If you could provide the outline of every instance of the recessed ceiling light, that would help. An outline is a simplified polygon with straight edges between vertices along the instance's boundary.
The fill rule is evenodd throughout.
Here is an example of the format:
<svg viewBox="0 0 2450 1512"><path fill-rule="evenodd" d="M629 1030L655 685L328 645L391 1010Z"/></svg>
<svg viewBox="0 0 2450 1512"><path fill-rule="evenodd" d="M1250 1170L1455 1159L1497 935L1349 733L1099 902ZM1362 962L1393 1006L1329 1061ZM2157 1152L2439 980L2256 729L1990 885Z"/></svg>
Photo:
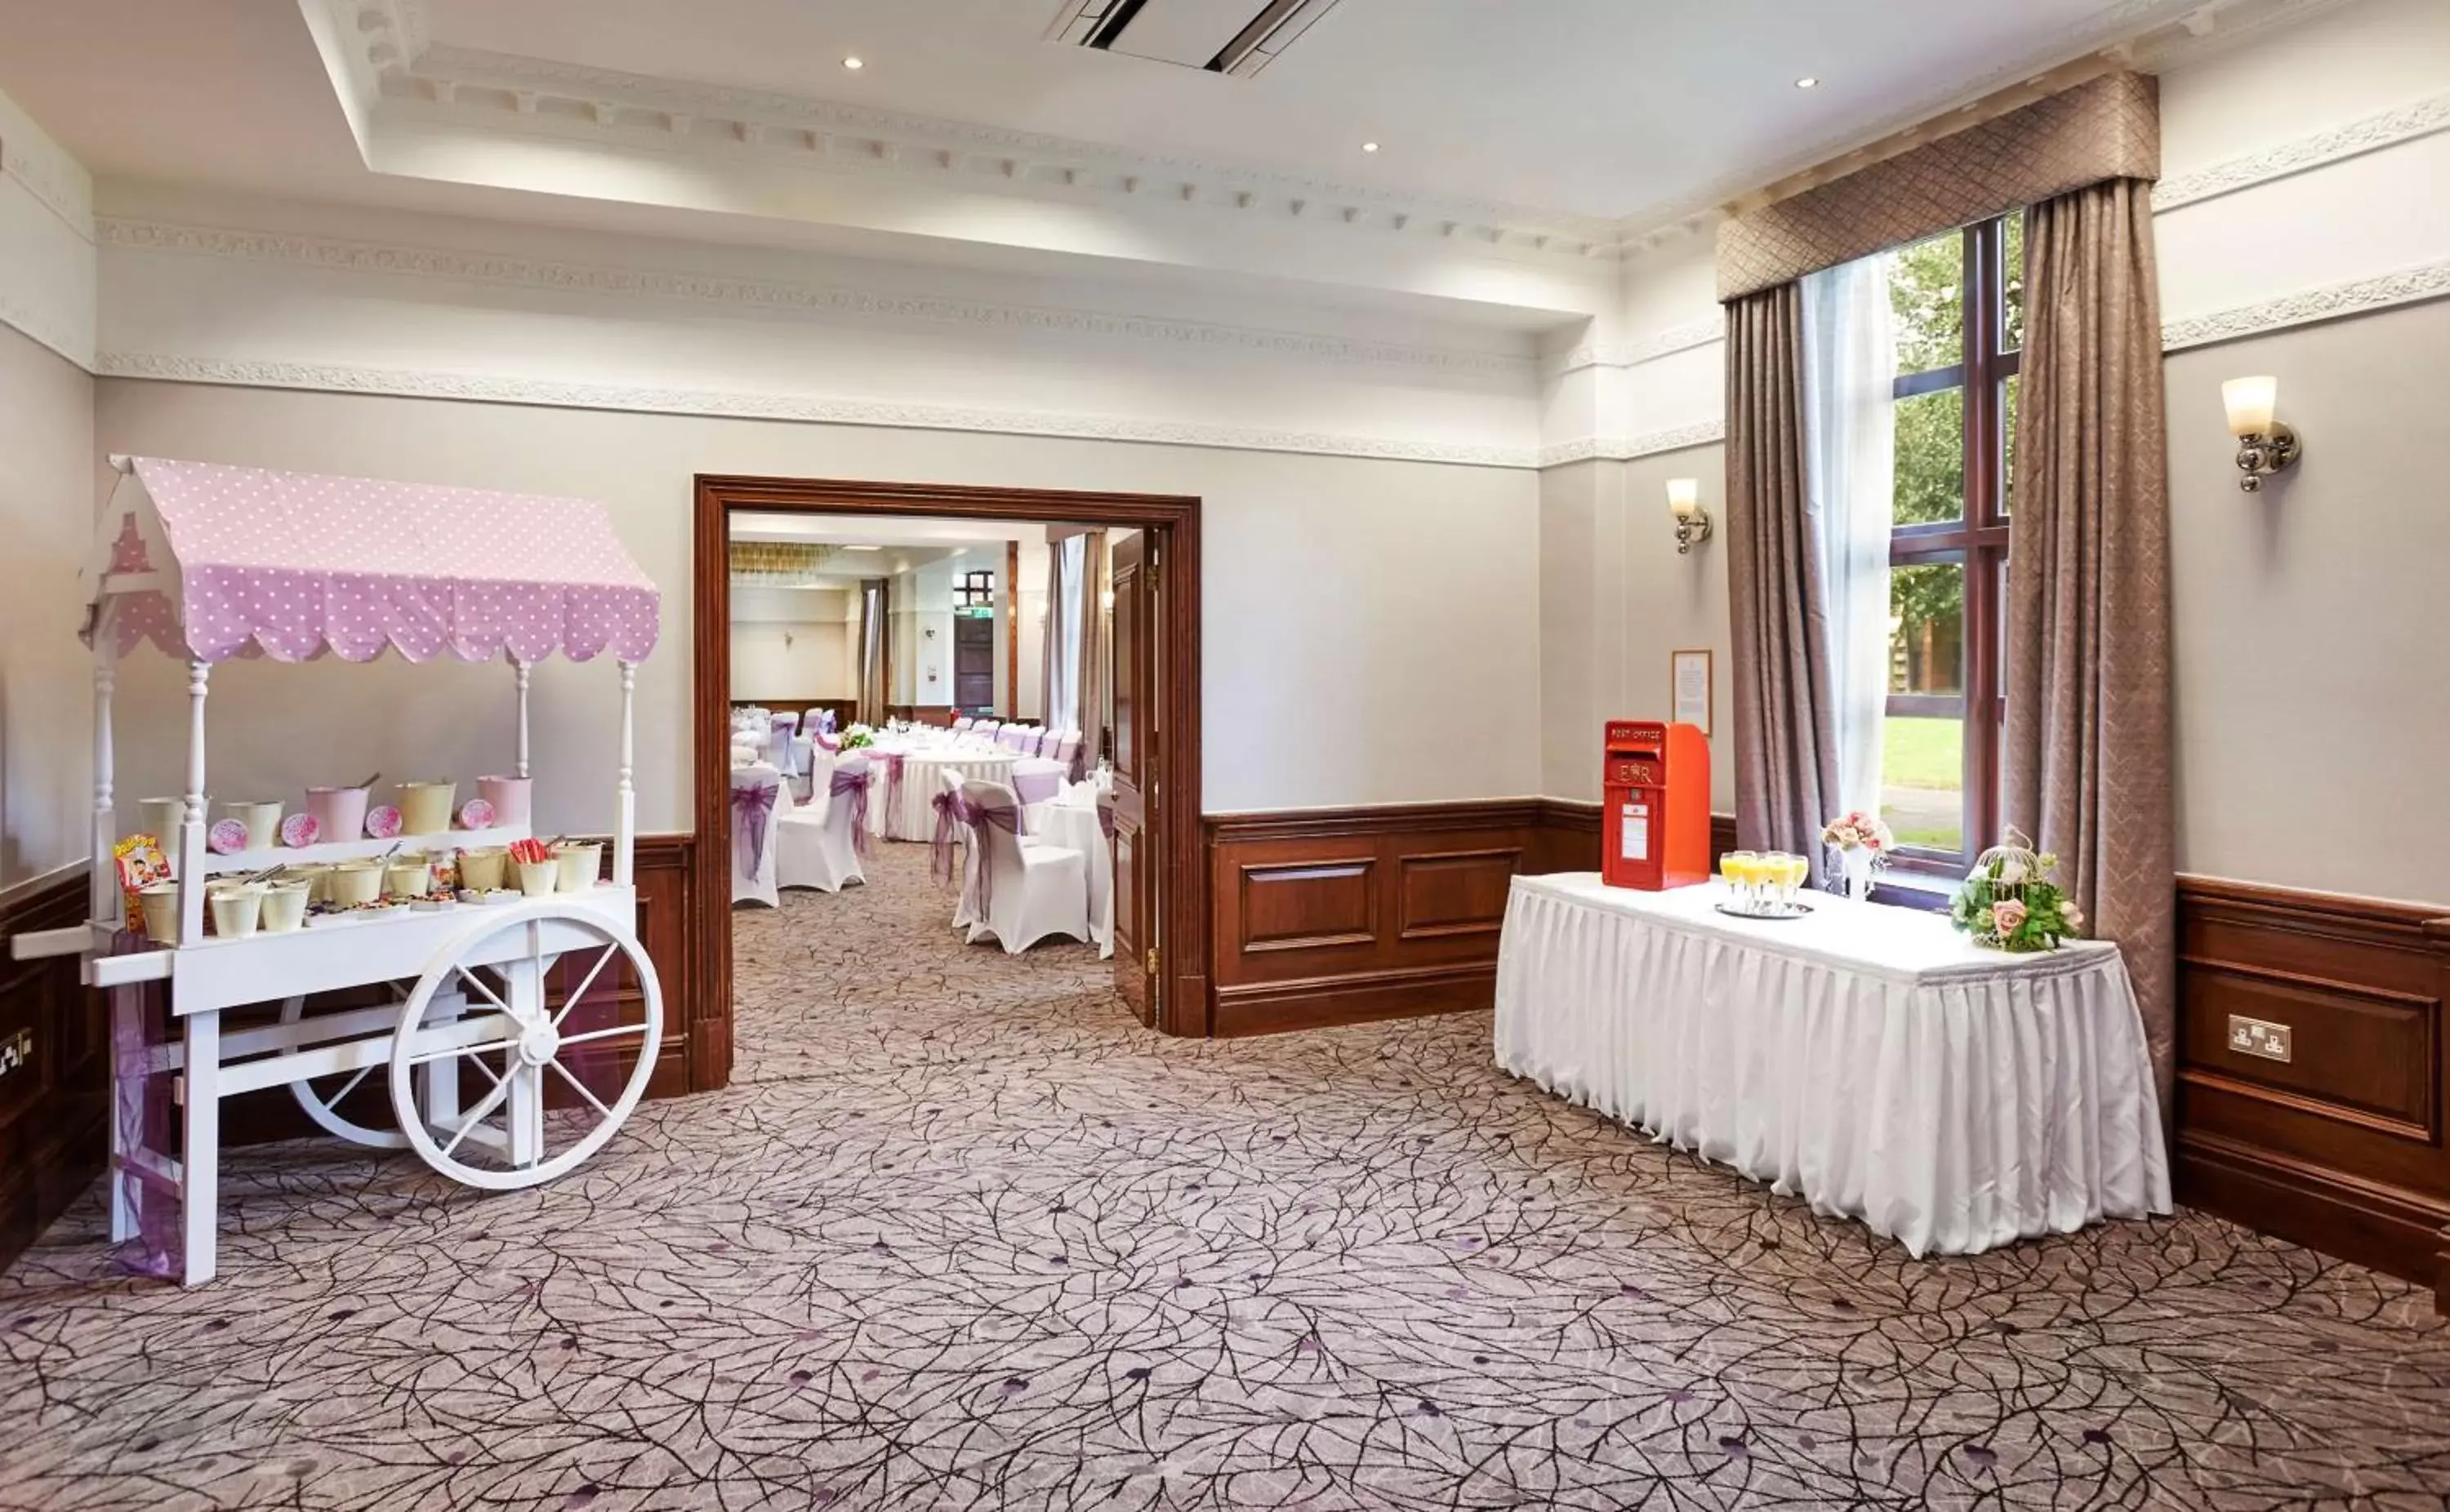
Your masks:
<svg viewBox="0 0 2450 1512"><path fill-rule="evenodd" d="M864 60L855 54L845 57L842 61L842 66L846 69L855 71L864 68Z"/></svg>
<svg viewBox="0 0 2450 1512"><path fill-rule="evenodd" d="M1817 87L1820 81L1817 76L1807 76L1797 79L1796 87L1800 89L1811 89Z"/></svg>
<svg viewBox="0 0 2450 1512"><path fill-rule="evenodd" d="M1362 150L1366 153L1377 153L1380 149L1380 144L1372 141L1362 144Z"/></svg>
<svg viewBox="0 0 2450 1512"><path fill-rule="evenodd" d="M843 549L846 551L869 552L882 551L883 547L876 545L846 545Z"/></svg>

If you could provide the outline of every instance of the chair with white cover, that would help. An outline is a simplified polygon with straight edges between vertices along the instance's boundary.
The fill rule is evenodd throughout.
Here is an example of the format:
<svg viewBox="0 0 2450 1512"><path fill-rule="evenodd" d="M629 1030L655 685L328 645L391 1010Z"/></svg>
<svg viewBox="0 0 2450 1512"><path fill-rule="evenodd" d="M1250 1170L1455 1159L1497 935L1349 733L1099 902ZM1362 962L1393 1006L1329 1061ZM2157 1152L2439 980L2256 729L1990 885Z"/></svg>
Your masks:
<svg viewBox="0 0 2450 1512"><path fill-rule="evenodd" d="M976 742L991 745L995 744L1001 727L998 721L991 719L981 719L974 724L969 733Z"/></svg>
<svg viewBox="0 0 2450 1512"><path fill-rule="evenodd" d="M951 727L957 734L966 732L973 727L976 722L972 716L962 715L956 717L952 722Z"/></svg>
<svg viewBox="0 0 2450 1512"><path fill-rule="evenodd" d="M1043 752L1063 766L1068 780L1077 780L1079 773L1077 769L1083 738L1078 731L1067 731L1057 737L1055 747L1051 752Z"/></svg>
<svg viewBox="0 0 2450 1512"><path fill-rule="evenodd" d="M862 860L869 844L865 817L870 790L870 766L865 756L855 753L831 766L824 807L812 804L783 816L777 827L775 879L778 887L807 887L832 894L851 882L865 883Z"/></svg>
<svg viewBox="0 0 2450 1512"><path fill-rule="evenodd" d="M940 774L943 788L930 799L935 818L931 843L931 868L940 884L951 886L958 882L952 926L965 933L974 921L972 915L976 887L975 870L979 850L961 816L966 804L961 794L964 780L958 770L944 769Z"/></svg>
<svg viewBox="0 0 2450 1512"><path fill-rule="evenodd" d="M775 880L776 829L789 806L783 795L782 776L774 766L762 763L733 769L729 776L729 802L732 883L731 901L753 901L770 907L779 907Z"/></svg>
<svg viewBox="0 0 2450 1512"><path fill-rule="evenodd" d="M1056 846L1020 844L1020 808L1012 789L1001 784L972 780L961 784L955 816L967 826L976 862L967 871L969 942L992 935L1009 955L1018 955L1044 938L1059 934L1088 942L1086 858L1081 852Z"/></svg>

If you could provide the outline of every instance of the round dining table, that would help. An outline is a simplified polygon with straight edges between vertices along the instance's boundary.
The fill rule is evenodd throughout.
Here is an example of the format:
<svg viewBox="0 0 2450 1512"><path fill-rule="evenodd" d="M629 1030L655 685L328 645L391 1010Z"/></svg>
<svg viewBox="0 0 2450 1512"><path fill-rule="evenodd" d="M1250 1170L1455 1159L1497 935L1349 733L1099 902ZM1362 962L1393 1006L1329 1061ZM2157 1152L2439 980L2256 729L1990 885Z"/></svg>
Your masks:
<svg viewBox="0 0 2450 1512"><path fill-rule="evenodd" d="M1010 784L1016 753L941 744L903 746L881 742L869 751L873 775L868 819L871 833L881 838L924 843L933 839L935 795L944 790L945 774L956 774L962 779Z"/></svg>

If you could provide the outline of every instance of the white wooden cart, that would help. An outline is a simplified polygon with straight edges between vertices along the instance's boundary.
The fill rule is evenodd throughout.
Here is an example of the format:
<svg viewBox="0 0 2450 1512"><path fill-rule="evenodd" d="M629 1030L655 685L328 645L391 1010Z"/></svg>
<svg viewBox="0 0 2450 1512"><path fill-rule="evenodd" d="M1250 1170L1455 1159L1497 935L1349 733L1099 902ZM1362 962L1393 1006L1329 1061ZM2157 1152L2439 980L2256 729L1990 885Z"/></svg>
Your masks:
<svg viewBox="0 0 2450 1512"><path fill-rule="evenodd" d="M434 1170L470 1186L505 1191L551 1180L589 1158L611 1138L645 1092L662 1037L662 1002L655 971L634 936L632 743L633 672L655 640L660 598L592 503L143 458L113 458L120 474L86 579L97 703L90 924L15 938L17 957L84 953L87 983L110 990L115 1071L110 1227L114 1242L148 1236L155 1268L193 1287L214 1275L221 1100L284 1084L321 1127L361 1145L414 1149ZM610 648L617 663L622 704L617 801L610 884L508 903L461 903L358 918L317 916L297 932L206 938L206 880L266 867L523 839L527 825L379 840L334 836L303 847L218 855L206 847L205 703L214 665L237 653L297 661L330 650L356 661L397 649L418 661L443 649L463 660L510 660L516 774L528 776L530 667L555 649L583 660ZM177 945L150 945L129 933L115 866L112 700L116 658L147 639L189 663L185 823L162 841L179 880ZM147 1086L173 1075L181 1156L152 1149L146 1135ZM378 1071L386 1073L396 1129L361 1124L341 1102ZM310 995L387 983L397 1001L378 1007L309 1013ZM638 997L627 1020L594 987L618 958ZM224 1011L278 1004L278 1020L224 1031ZM146 1210L175 1199L175 1227Z"/></svg>

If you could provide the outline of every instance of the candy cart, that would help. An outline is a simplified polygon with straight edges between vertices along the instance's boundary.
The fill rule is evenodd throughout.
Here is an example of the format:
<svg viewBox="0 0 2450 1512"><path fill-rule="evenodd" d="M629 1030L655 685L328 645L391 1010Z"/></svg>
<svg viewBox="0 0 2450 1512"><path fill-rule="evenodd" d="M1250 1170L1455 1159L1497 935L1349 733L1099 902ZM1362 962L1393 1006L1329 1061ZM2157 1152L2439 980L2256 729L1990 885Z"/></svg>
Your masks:
<svg viewBox="0 0 2450 1512"><path fill-rule="evenodd" d="M411 1149L442 1175L479 1189L525 1188L568 1173L610 1141L645 1092L662 1037L662 1000L655 972L634 935L632 738L633 674L658 635L659 592L619 545L601 508L588 502L146 458L113 458L119 475L85 577L97 701L90 923L15 939L17 957L83 953L86 982L109 991L114 1056L110 1218L114 1242L144 1238L148 1269L196 1286L214 1275L221 1101L249 1091L286 1084L319 1126L360 1145ZM207 845L206 700L216 667L233 656L367 661L392 649L418 663L444 651L464 661L508 660L503 727L519 780L528 778L530 668L554 650L585 661L609 649L617 666L621 704L617 802L609 883L593 853L564 891L463 893L306 916L298 928L207 935L207 889L217 879L462 844L478 838L452 825L422 835L288 834L270 849ZM185 791L175 834L157 837L176 878L176 921L147 935L124 893L113 783L114 663L147 641L188 665ZM522 815L482 830L485 846L533 839ZM387 1079L393 1128L366 1111L375 1076ZM315 994L371 1006L308 1007Z"/></svg>

